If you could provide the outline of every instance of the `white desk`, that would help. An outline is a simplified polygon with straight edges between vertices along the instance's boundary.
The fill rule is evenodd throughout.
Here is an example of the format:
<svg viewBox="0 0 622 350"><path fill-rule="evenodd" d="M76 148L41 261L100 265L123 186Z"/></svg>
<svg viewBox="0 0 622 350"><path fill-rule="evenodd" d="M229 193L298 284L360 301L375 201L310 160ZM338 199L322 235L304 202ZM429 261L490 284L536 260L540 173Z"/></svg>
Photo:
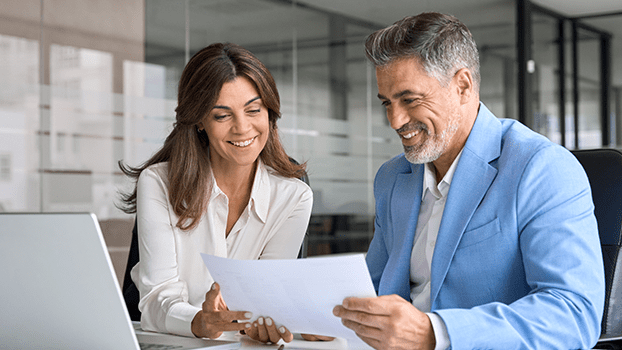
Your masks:
<svg viewBox="0 0 622 350"><path fill-rule="evenodd" d="M276 345L272 344L270 345L261 343L253 340L247 336L242 335L237 332L225 332L218 340L232 340L241 342L241 349L255 350L260 349L264 350L269 349L278 349L281 344L284 344L284 350L360 350L368 350L372 348L361 342L360 344L350 342L350 344L344 339L340 338L336 338L332 341L306 341L298 334L294 334L294 340L289 343L283 343L282 341ZM143 332L139 322L133 322L134 329L137 334Z"/></svg>
<svg viewBox="0 0 622 350"><path fill-rule="evenodd" d="M284 344L284 350L307 350L311 349L324 350L347 350L351 349L347 345L347 341L337 337L335 340L326 342L316 341L306 341L298 334L294 334L294 340L289 343L280 342L279 344L273 345L264 344L253 340L247 336L243 336L236 332L227 332L218 339L227 340L233 340L240 341L242 344L241 349L277 349L282 344Z"/></svg>

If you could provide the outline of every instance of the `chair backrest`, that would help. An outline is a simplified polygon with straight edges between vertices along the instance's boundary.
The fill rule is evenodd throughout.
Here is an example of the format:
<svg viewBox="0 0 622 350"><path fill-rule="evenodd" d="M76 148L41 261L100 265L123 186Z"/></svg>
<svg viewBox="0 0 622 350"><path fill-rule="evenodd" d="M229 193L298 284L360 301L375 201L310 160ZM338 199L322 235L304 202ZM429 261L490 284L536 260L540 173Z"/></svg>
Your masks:
<svg viewBox="0 0 622 350"><path fill-rule="evenodd" d="M606 295L601 334L606 335L622 335L622 255L620 251L622 240L622 152L614 149L592 149L590 150L577 150L571 151L583 166L589 179L595 207L595 215L597 220L604 262L606 285Z"/></svg>
<svg viewBox="0 0 622 350"><path fill-rule="evenodd" d="M140 321L141 313L138 308L138 304L140 300L139 292L131 277L130 273L132 269L139 261L138 234L137 221L135 220L133 228L129 254L124 276L123 287L123 294L130 317L132 321ZM305 234L298 256L298 258L306 258L308 249L308 230ZM309 185L309 179L306 173L299 179ZM298 164L294 159L290 158L291 162Z"/></svg>

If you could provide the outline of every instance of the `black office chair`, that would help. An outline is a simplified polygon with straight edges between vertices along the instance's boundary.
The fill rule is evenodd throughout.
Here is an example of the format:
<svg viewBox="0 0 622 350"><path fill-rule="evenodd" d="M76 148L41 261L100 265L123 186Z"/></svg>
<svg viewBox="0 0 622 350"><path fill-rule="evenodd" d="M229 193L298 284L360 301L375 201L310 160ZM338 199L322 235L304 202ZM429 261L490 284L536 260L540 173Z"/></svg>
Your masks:
<svg viewBox="0 0 622 350"><path fill-rule="evenodd" d="M135 222L132 231L132 236L129 254L123 281L123 295L130 317L132 321L140 321L141 313L138 308L138 304L140 300L139 292L130 275L131 270L139 262L139 255L137 231L137 222L135 218ZM307 258L308 242L308 230L305 234L298 256L298 258ZM309 179L306 173L299 179L309 185ZM298 164L296 161L290 158L291 161Z"/></svg>
<svg viewBox="0 0 622 350"><path fill-rule="evenodd" d="M613 349L620 348L622 341L610 341L611 337L617 337L622 336L622 257L620 250L622 243L622 152L614 149L593 149L589 150L577 150L571 151L582 165L586 172L590 182L595 208L595 215L597 220L604 262L606 285L605 305L601 327L601 340L595 348L604 349Z"/></svg>

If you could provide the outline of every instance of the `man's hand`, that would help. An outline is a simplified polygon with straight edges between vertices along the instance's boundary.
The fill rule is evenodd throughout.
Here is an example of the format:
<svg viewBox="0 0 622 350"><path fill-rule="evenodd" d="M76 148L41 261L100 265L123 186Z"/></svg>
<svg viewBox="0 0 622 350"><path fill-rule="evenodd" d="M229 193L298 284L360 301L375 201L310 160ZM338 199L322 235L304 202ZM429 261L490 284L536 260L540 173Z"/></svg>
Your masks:
<svg viewBox="0 0 622 350"><path fill-rule="evenodd" d="M196 337L205 338L218 338L225 331L239 331L245 329L251 325L248 323L237 323L232 321L237 320L246 320L251 318L251 313L242 311L229 311L220 293L220 289L218 284L214 283L211 289L206 294L206 298L202 305L202 310L196 314L191 323L191 330Z"/></svg>
<svg viewBox="0 0 622 350"><path fill-rule="evenodd" d="M396 295L388 295L371 298L345 298L342 305L336 306L333 310L334 315L341 318L344 325L352 330L364 341L375 349L434 349L435 339L432 325L427 315L402 298Z"/></svg>

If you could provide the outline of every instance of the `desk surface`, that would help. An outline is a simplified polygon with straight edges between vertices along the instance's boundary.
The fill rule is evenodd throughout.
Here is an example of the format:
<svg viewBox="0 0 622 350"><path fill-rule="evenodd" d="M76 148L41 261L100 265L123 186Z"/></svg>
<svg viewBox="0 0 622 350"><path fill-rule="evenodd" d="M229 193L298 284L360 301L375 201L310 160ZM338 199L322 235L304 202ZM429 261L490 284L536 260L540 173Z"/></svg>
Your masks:
<svg viewBox="0 0 622 350"><path fill-rule="evenodd" d="M264 344L253 340L247 336L242 335L237 332L225 332L222 336L217 339L222 340L231 340L241 342L241 349L256 350L278 349L281 344L284 344L284 350L361 350L373 349L362 342L348 342L347 340L340 338L336 338L332 341L306 341L298 334L294 334L294 339L289 343L280 342L275 345ZM143 332L138 321L132 323L137 334Z"/></svg>

